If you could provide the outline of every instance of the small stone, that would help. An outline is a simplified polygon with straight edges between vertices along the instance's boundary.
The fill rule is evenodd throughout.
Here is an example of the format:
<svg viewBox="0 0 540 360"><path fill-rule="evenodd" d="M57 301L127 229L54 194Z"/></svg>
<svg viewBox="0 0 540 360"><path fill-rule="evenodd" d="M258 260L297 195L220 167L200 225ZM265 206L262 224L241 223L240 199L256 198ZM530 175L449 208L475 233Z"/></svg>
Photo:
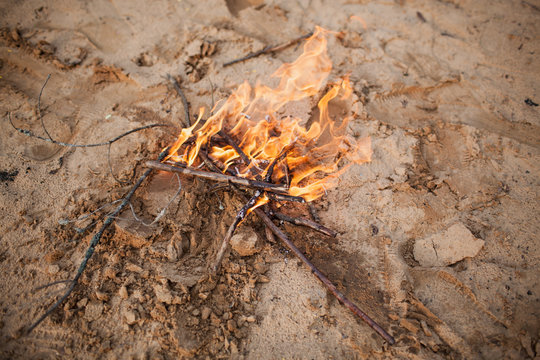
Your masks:
<svg viewBox="0 0 540 360"><path fill-rule="evenodd" d="M404 176L406 173L406 168L402 167L396 167L394 170L397 175L400 176Z"/></svg>
<svg viewBox="0 0 540 360"><path fill-rule="evenodd" d="M127 299L129 295L128 296L128 292L126 286L124 286L124 285L120 287L119 292L119 296L123 299Z"/></svg>
<svg viewBox="0 0 540 360"><path fill-rule="evenodd" d="M137 321L138 316L137 311L133 309L134 310L128 309L126 308L123 312L123 316L125 320L125 321L128 325L132 325L136 323Z"/></svg>
<svg viewBox="0 0 540 360"><path fill-rule="evenodd" d="M176 262L179 256L178 252L180 252L180 257L181 255L181 248L177 249L174 236L168 244L166 249L167 259L171 262Z"/></svg>
<svg viewBox="0 0 540 360"><path fill-rule="evenodd" d="M230 350L231 356L233 355L237 355L238 353L238 348L235 342L233 340L230 344Z"/></svg>
<svg viewBox="0 0 540 360"><path fill-rule="evenodd" d="M231 332L233 332L236 328L236 322L233 320L231 319L227 321L227 329Z"/></svg>
<svg viewBox="0 0 540 360"><path fill-rule="evenodd" d="M77 302L77 306L79 309L84 307L86 306L88 302L88 298L85 298L81 299L81 300Z"/></svg>
<svg viewBox="0 0 540 360"><path fill-rule="evenodd" d="M461 223L456 223L446 230L423 239L416 240L413 251L414 257L422 266L431 267L438 267L447 266L455 263L468 257L475 257L484 245L484 241L480 239L475 238L473 234Z"/></svg>
<svg viewBox="0 0 540 360"><path fill-rule="evenodd" d="M93 321L99 319L102 313L104 308L103 303L99 302L91 302L86 306L85 311L85 316L84 314L85 319L89 321Z"/></svg>
<svg viewBox="0 0 540 360"><path fill-rule="evenodd" d="M268 270L268 265L260 261L259 261L254 264L254 266L255 270L259 273L261 274L265 274Z"/></svg>
<svg viewBox="0 0 540 360"><path fill-rule="evenodd" d="M414 334L415 334L419 331L418 327L409 321L405 319L401 319L400 322L400 326L408 330Z"/></svg>
<svg viewBox="0 0 540 360"><path fill-rule="evenodd" d="M250 323L252 323L256 321L256 320L255 316L252 315L247 317L246 316L245 321L246 321Z"/></svg>
<svg viewBox="0 0 540 360"><path fill-rule="evenodd" d="M169 289L164 285L155 285L154 287L154 291L156 295L156 299L160 302L168 304L172 304L173 297Z"/></svg>
<svg viewBox="0 0 540 360"><path fill-rule="evenodd" d="M20 37L20 33L19 35L18 29L14 28L11 31L11 36L13 40L13 41L18 42L19 42L21 38Z"/></svg>
<svg viewBox="0 0 540 360"><path fill-rule="evenodd" d="M201 316L202 320L204 320L208 319L211 313L211 309L208 307L204 307L201 312Z"/></svg>
<svg viewBox="0 0 540 360"><path fill-rule="evenodd" d="M137 265L132 263L128 263L125 268L126 268L126 270L137 273L142 273L144 271L141 267Z"/></svg>
<svg viewBox="0 0 540 360"><path fill-rule="evenodd" d="M54 264L48 266L47 271L50 275L53 275L59 272L60 271L60 267L58 265Z"/></svg>
<svg viewBox="0 0 540 360"><path fill-rule="evenodd" d="M212 325L216 327L218 327L221 323L221 321L217 315L213 313L211 313L210 316L210 320Z"/></svg>
<svg viewBox="0 0 540 360"><path fill-rule="evenodd" d="M236 251L240 256L250 256L260 251L258 236L255 232L250 230L246 230L246 231L236 234L231 238L230 242L232 249Z"/></svg>
<svg viewBox="0 0 540 360"><path fill-rule="evenodd" d="M192 315L194 316L198 316L200 314L200 310L199 309L195 309L192 311Z"/></svg>
<svg viewBox="0 0 540 360"><path fill-rule="evenodd" d="M109 298L107 294L103 292L99 291L96 291L95 294L97 299L101 301L108 301Z"/></svg>
<svg viewBox="0 0 540 360"><path fill-rule="evenodd" d="M113 266L109 266L105 268L104 272L104 276L108 279L115 279L116 277L117 271Z"/></svg>

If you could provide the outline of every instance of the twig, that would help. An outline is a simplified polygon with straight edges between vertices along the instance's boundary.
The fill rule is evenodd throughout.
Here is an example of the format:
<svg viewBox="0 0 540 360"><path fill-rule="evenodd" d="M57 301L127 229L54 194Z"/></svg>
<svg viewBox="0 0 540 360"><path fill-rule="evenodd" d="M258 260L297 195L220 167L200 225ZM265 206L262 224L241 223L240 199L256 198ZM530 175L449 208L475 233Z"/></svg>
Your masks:
<svg viewBox="0 0 540 360"><path fill-rule="evenodd" d="M272 177L275 166L279 161L283 160L289 151L294 147L295 143L294 141L283 148L280 154L275 158L273 160L269 166L267 172L265 176L265 180L266 182L270 182Z"/></svg>
<svg viewBox="0 0 540 360"><path fill-rule="evenodd" d="M223 66L224 67L253 58L259 56L263 54L276 52L282 50L303 40L308 38L313 35L313 31L309 33L297 38L276 46L268 46L258 51L249 54L243 57L224 63Z"/></svg>
<svg viewBox="0 0 540 360"><path fill-rule="evenodd" d="M152 169L147 169L130 190L123 199L121 203L112 213L108 215L98 232L93 237L76 274L67 290L60 299L55 302L46 312L27 329L26 334L30 333L35 328L44 320L70 296L78 282L95 250L95 248L99 242L104 232L113 222L115 218L124 208L130 201L135 192L152 171ZM158 157L158 161L160 161L168 154L169 148L164 149Z"/></svg>
<svg viewBox="0 0 540 360"><path fill-rule="evenodd" d="M198 170L188 167L183 168L161 163L157 161L146 161L145 166L153 169L184 174L187 175L195 176L219 182L227 182L246 187L260 189L273 192L287 193L287 188L280 185L254 180L224 174Z"/></svg>
<svg viewBox="0 0 540 360"><path fill-rule="evenodd" d="M106 146L115 142L130 134L143 130L156 127L171 127L171 125L157 123L144 126L133 129L126 132L112 139L105 142L100 143L86 144L75 144L60 142L53 139L46 138L35 134L29 130L16 127L12 122L11 113L9 113L8 118L12 127L20 133L27 136L35 138L55 144L60 146L80 148Z"/></svg>
<svg viewBox="0 0 540 360"><path fill-rule="evenodd" d="M53 140L51 136L45 126L44 123L41 112L41 100L42 94L51 76L51 74L48 74L46 79L40 91L38 98L38 106L37 108L38 112L38 116L40 120L43 130L44 130L48 137L51 141Z"/></svg>
<svg viewBox="0 0 540 360"><path fill-rule="evenodd" d="M343 294L339 291L333 283L313 264L306 257L292 242L282 230L278 228L264 212L261 208L257 208L253 211L264 223L298 258L309 267L311 271L332 293L339 301L365 322L391 345L395 343L395 339L389 334L379 325L360 309Z"/></svg>
<svg viewBox="0 0 540 360"><path fill-rule="evenodd" d="M263 193L263 191L258 190L251 198L241 209L237 214L233 222L230 226L224 238L223 238L221 246L216 256L216 259L212 268L213 273L217 273L225 253L228 247L229 242L238 226L245 218L250 210L257 204L257 202Z"/></svg>
<svg viewBox="0 0 540 360"><path fill-rule="evenodd" d="M322 225L314 221L308 219L292 217L282 213L278 212L273 212L273 211L269 214L280 220L284 221L289 222L296 225L309 227L313 229L331 237L337 237L337 232Z"/></svg>
<svg viewBox="0 0 540 360"><path fill-rule="evenodd" d="M181 98L183 103L185 114L185 118L186 118L184 123L185 127L189 127L192 125L190 117L189 104L185 95L178 83L176 79L169 74L167 74L167 79L172 83L174 88Z"/></svg>

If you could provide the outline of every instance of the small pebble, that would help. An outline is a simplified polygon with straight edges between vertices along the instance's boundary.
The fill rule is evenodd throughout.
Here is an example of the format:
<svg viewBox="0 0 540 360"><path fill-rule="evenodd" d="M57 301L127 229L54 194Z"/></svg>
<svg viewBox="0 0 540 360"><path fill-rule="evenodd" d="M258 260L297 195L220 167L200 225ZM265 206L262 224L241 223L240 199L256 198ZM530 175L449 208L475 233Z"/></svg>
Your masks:
<svg viewBox="0 0 540 360"><path fill-rule="evenodd" d="M128 297L128 293L127 289L124 285L122 286L121 286L119 290L119 294L122 299L127 299Z"/></svg>
<svg viewBox="0 0 540 360"><path fill-rule="evenodd" d="M208 319L211 313L211 309L208 307L204 307L202 310L201 314L201 318L204 320Z"/></svg>

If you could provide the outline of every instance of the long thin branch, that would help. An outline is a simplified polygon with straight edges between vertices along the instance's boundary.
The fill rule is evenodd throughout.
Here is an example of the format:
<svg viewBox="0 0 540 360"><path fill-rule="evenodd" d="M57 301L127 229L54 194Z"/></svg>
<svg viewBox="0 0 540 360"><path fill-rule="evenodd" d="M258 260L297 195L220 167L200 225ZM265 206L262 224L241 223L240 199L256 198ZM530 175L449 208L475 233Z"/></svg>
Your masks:
<svg viewBox="0 0 540 360"><path fill-rule="evenodd" d="M331 237L337 237L337 232L322 225L314 221L308 219L292 217L282 213L278 212L273 212L273 211L269 214L280 220L288 222L296 225L309 227L313 229Z"/></svg>
<svg viewBox="0 0 540 360"><path fill-rule="evenodd" d="M224 174L198 170L188 167L183 168L161 163L157 161L146 161L145 166L153 169L184 174L187 175L195 176L219 182L227 182L246 187L260 189L272 192L287 193L287 188L280 185L276 185L271 183L248 179L238 177Z"/></svg>
<svg viewBox="0 0 540 360"><path fill-rule="evenodd" d="M85 255L78 269L76 274L68 288L61 298L54 303L46 312L27 329L27 334L33 330L67 299L73 291L83 273L86 268L88 262L92 256L104 232L114 221L116 217L129 203L136 190L138 189L143 182L154 169L147 169L133 186L130 191L126 194L121 203L113 212L108 215L98 232L93 236ZM160 161L168 154L169 148L163 150L158 157L158 161Z"/></svg>
<svg viewBox="0 0 540 360"><path fill-rule="evenodd" d="M270 53L276 52L284 49L312 36L313 32L309 33L299 37L282 44L274 46L268 46L258 51L249 54L243 57L224 63L223 67L229 66L239 62L242 62L249 59L260 56L260 55Z"/></svg>
<svg viewBox="0 0 540 360"><path fill-rule="evenodd" d="M261 208L257 208L253 211L275 235L305 264L309 267L311 271L327 288L338 300L373 329L391 345L395 343L395 339L389 334L379 325L360 309L342 293L338 290L334 284L313 264L306 257L294 244L282 230L277 227Z"/></svg>

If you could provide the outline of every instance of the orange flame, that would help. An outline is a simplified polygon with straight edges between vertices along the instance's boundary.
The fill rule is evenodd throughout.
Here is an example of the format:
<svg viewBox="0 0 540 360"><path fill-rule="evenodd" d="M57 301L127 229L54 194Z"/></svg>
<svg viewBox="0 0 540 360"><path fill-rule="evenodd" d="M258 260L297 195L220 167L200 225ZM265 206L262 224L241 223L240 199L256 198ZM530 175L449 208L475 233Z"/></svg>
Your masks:
<svg viewBox="0 0 540 360"><path fill-rule="evenodd" d="M208 151L211 158L222 163L226 169L234 170L236 175L247 178L264 177L271 163L286 150L286 156L276 164L271 181L289 184L289 194L302 197L307 201L317 199L336 183L339 176L352 164L360 164L371 160L371 143L369 137L358 141L346 134L349 116L334 122L329 113L328 104L340 94L342 99L349 98L353 92L348 77L331 86L318 103L319 119L306 128L302 119L291 117L278 117L276 112L288 103L317 95L333 67L327 53L327 30L317 27L313 35L305 42L303 54L293 63L283 65L272 75L281 79L275 89L258 83L253 90L246 81L226 100L220 108L201 125L203 113L202 108L196 123L191 127L183 129L172 147L166 160L182 163L191 166L195 164L199 151L210 143L210 139L223 129L232 136L249 159L249 164L240 164L240 156L232 146L212 144ZM344 166L339 166L342 159L350 161ZM264 196L261 204L269 200Z"/></svg>

